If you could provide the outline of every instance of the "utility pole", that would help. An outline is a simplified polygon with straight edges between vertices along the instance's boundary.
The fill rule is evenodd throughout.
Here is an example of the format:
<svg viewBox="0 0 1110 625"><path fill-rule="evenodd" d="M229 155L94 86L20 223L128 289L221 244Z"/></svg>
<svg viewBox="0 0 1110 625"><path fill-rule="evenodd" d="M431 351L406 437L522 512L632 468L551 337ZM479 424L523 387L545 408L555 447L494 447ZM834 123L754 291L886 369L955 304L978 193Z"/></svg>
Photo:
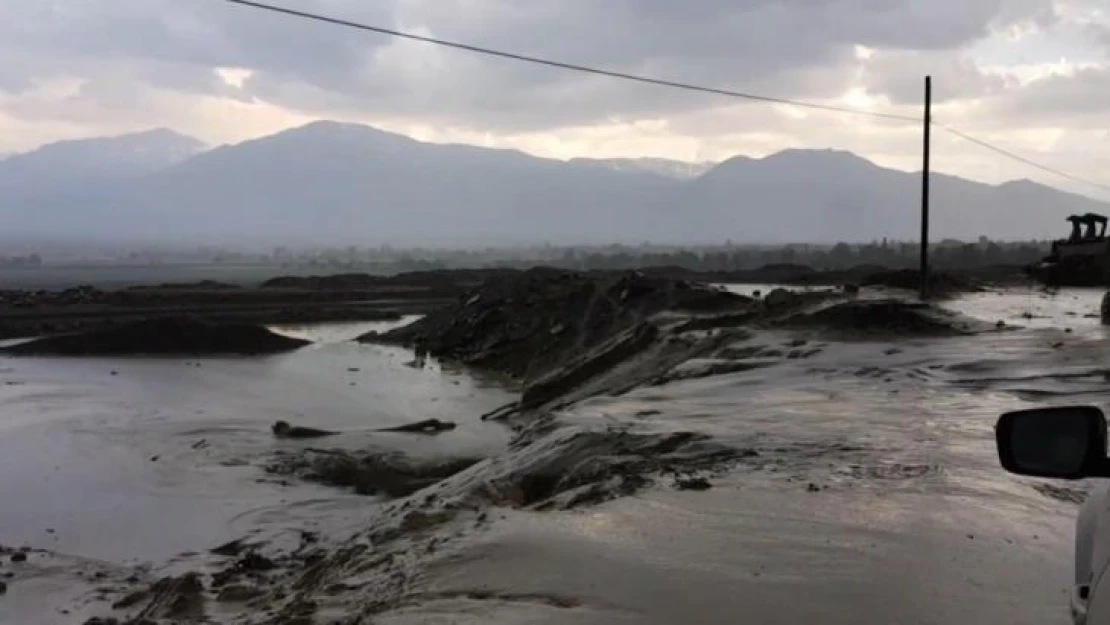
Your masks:
<svg viewBox="0 0 1110 625"><path fill-rule="evenodd" d="M928 283L929 279L928 253L929 239L929 221L930 159L931 103L931 76L925 76L925 92L923 156L921 210L920 262L921 290L920 296L923 301L927 299L929 295Z"/></svg>

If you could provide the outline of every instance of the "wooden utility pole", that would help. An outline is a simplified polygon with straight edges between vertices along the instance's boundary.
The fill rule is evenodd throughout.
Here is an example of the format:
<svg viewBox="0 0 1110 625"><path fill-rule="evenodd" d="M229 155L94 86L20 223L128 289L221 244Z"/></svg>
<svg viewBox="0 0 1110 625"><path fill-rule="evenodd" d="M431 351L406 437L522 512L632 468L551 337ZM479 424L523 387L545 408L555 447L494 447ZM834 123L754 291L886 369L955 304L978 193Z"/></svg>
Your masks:
<svg viewBox="0 0 1110 625"><path fill-rule="evenodd" d="M925 301L929 295L928 289L929 277L928 255L929 239L929 215L930 201L929 197L930 183L930 146L931 116L931 76L925 76L925 92L923 156L921 208L920 263L921 288L920 298Z"/></svg>

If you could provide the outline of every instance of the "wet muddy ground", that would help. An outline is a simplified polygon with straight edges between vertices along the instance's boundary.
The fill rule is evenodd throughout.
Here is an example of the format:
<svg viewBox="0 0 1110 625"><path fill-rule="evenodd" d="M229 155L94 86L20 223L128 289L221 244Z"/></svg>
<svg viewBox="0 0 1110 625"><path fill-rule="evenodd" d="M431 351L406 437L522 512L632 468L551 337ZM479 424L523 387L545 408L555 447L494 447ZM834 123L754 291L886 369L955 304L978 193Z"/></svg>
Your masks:
<svg viewBox="0 0 1110 625"><path fill-rule="evenodd" d="M760 329L731 345L731 357L694 359L665 381L569 405L556 415L558 426L512 444L509 428L478 418L514 398L513 390L433 362L420 369L407 349L350 342L373 326L361 324L279 328L286 334L321 341L294 353L257 359L0 359L0 544L33 549L24 563L0 554L0 575L11 573L0 601L0 623L83 623L151 580L192 570L218 571L230 561L205 552L239 537L280 545L298 567L319 568L314 578L267 571L254 576L312 596L312 607L264 600L248 622L360 622L391 623L808 623L1065 623L1076 504L1090 484L1050 484L1005 475L997 465L991 428L999 412L1043 402L1105 403L1110 366L1103 359L1110 334L1093 319L1102 292L1010 290L969 295L944 304L956 312L1027 329L962 337L835 341L803 329ZM373 450L435 460L478 456L494 459L410 497L390 500L265 472L275 454L322 443L274 440L267 427L277 418L347 432L326 442L327 449ZM433 417L458 422L458 430L434 437L373 433L367 430ZM562 485L544 472L574 454L578 481ZM235 603L217 602L204 613L213 622L240 622ZM599 490L588 472L594 454L619 481ZM313 557L305 532L327 552Z"/></svg>

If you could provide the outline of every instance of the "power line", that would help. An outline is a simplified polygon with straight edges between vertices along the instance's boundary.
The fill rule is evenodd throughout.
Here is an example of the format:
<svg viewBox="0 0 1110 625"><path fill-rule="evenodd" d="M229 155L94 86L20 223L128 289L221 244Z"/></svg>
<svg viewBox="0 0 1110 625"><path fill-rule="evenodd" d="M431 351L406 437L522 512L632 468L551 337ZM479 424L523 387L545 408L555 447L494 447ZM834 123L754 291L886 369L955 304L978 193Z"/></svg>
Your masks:
<svg viewBox="0 0 1110 625"><path fill-rule="evenodd" d="M843 113L896 121L921 123L921 119L911 116L773 97L730 90L609 70L504 51L414 34L396 30L250 0L223 0L229 3L309 20L472 52L480 54L635 82L767 103L780 104L823 111ZM1076 176L1037 162L943 124L932 121L933 125L958 137L1033 168L1076 182L1110 192L1110 186Z"/></svg>
<svg viewBox="0 0 1110 625"><path fill-rule="evenodd" d="M1110 186L1077 176L1037 162L985 141L977 138L957 129L934 121L933 125L955 136L1011 159L1042 171L1076 182L1088 185L1106 191L1110 191Z"/></svg>
<svg viewBox="0 0 1110 625"><path fill-rule="evenodd" d="M910 116L794 100L760 95L620 72L498 50L425 36L351 21L249 0L224 0L230 3L310 20L362 30L497 57L636 82L768 103L781 104L811 109L851 114L891 120L920 123L921 119Z"/></svg>

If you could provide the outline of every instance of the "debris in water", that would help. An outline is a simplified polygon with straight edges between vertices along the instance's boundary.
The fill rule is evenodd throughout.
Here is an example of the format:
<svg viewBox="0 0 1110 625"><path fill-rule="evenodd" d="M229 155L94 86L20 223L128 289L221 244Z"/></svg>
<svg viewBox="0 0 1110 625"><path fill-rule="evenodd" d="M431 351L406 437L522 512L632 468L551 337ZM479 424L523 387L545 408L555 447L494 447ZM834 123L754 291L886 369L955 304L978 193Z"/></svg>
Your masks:
<svg viewBox="0 0 1110 625"><path fill-rule="evenodd" d="M278 420L271 427L272 432L276 438L297 439L317 438L335 435L337 432L309 427L297 426L293 426L282 420Z"/></svg>
<svg viewBox="0 0 1110 625"><path fill-rule="evenodd" d="M367 495L384 494L391 497L402 497L422 489L471 466L479 461L475 459L462 459L431 462L424 465L414 464L397 455L373 453L354 453L338 450L305 449L300 451L282 452L266 467L267 472L278 475L293 475L303 479L341 487L353 487L356 493Z"/></svg>
<svg viewBox="0 0 1110 625"><path fill-rule="evenodd" d="M397 432L406 433L437 434L446 431L454 430L457 426L454 422L445 422L433 418L399 426L383 428L375 430L381 432Z"/></svg>
<svg viewBox="0 0 1110 625"><path fill-rule="evenodd" d="M689 490L702 491L710 489L712 485L709 480L703 477L680 477L675 480L674 487L680 490Z"/></svg>
<svg viewBox="0 0 1110 625"><path fill-rule="evenodd" d="M223 544L209 550L209 552L215 555L228 556L237 556L248 546L243 539L236 539Z"/></svg>

